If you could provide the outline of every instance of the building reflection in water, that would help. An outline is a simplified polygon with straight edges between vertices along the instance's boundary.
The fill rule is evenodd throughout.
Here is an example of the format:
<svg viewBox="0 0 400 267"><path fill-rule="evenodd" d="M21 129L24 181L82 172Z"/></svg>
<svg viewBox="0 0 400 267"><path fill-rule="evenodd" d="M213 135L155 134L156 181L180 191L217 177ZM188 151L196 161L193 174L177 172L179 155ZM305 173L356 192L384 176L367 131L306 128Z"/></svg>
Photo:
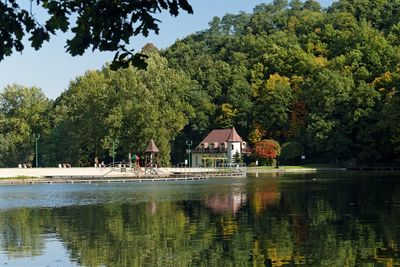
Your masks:
<svg viewBox="0 0 400 267"><path fill-rule="evenodd" d="M231 192L219 195L215 195L210 197L206 197L204 201L205 206L217 213L227 213L236 214L241 207L246 203L247 199L246 193L239 192L241 191L237 189L236 189Z"/></svg>

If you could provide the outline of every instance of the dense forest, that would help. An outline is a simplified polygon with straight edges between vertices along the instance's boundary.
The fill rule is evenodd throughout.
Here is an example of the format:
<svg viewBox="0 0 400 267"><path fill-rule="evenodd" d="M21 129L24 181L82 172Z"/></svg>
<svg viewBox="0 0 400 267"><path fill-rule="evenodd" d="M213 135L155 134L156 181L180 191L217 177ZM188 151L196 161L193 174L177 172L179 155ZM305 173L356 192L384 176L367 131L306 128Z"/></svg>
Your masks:
<svg viewBox="0 0 400 267"><path fill-rule="evenodd" d="M40 134L40 166L53 166L61 162L69 162L75 166L90 166L96 156L109 160L114 153L122 160L129 152L141 153L150 138L154 138L161 152L160 157L163 165L180 163L185 156L185 140L192 140L195 145L212 129L235 126L239 134L251 144L266 139L276 140L284 147L300 147L310 162L332 162L342 166L399 164L400 146L400 98L398 92L400 85L400 0L340 0L324 10L316 1L276 0L272 3L255 6L253 13L227 14L221 18L215 17L209 24L209 28L178 41L164 51L149 44L141 51L149 56L146 71L132 67L112 72L107 64L100 71L90 71L72 81L68 89L54 101L48 100L40 89L14 85L7 86L0 94L0 166L14 166L20 162L34 161L34 134Z"/></svg>

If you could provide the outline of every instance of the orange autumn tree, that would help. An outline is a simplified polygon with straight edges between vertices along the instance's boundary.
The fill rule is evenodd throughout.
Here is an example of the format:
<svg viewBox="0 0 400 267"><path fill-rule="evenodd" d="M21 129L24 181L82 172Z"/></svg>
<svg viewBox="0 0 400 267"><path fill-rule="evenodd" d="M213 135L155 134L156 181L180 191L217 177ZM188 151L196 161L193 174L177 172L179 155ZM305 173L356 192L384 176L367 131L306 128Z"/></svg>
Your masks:
<svg viewBox="0 0 400 267"><path fill-rule="evenodd" d="M255 148L254 150L256 155L261 161L261 165L272 165L272 164L276 158L280 155L281 151L281 147L280 147L279 143L271 139L265 139L261 141L260 141L255 144Z"/></svg>

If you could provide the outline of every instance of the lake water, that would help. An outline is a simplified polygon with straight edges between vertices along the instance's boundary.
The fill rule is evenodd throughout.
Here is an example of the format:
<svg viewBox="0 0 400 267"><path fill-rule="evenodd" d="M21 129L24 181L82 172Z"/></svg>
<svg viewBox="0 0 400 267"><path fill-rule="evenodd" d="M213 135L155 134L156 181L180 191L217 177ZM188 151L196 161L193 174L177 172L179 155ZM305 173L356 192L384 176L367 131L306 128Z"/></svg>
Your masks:
<svg viewBox="0 0 400 267"><path fill-rule="evenodd" d="M0 266L400 266L400 174L339 172L314 174L267 174L245 178L222 178L199 181L119 184L89 184L0 186Z"/></svg>

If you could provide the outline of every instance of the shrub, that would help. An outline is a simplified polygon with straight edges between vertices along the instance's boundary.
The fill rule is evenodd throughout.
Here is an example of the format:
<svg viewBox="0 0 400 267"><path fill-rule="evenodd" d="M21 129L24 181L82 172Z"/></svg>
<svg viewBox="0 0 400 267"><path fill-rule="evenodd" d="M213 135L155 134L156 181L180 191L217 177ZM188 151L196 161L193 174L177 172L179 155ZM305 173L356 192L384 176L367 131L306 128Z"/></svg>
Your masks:
<svg viewBox="0 0 400 267"><path fill-rule="evenodd" d="M279 143L273 140L267 139L256 143L255 146L255 153L256 157L260 159L260 165L274 165L272 164L277 161L275 161L276 157L280 155L281 149Z"/></svg>

